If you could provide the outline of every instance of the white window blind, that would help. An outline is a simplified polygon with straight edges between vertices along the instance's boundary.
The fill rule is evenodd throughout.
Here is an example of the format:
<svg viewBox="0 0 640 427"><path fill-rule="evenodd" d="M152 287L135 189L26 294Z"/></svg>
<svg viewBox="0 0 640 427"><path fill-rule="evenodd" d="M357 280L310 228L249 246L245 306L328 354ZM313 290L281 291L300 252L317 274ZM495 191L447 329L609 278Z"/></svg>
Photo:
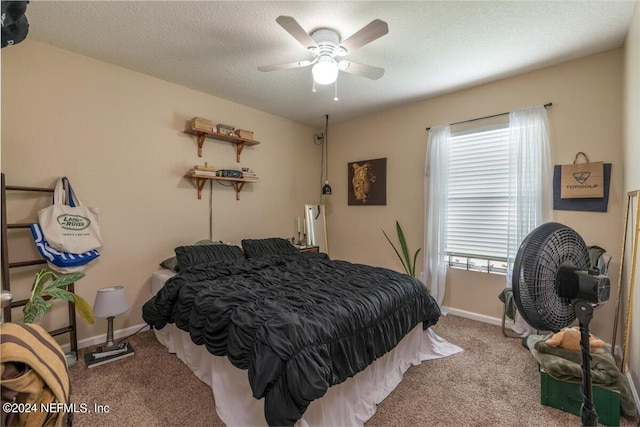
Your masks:
<svg viewBox="0 0 640 427"><path fill-rule="evenodd" d="M496 260L506 260L507 251L508 198L509 190L509 128L507 123L498 127L483 128L461 134L454 134L449 138L450 150L446 250L450 256Z"/></svg>

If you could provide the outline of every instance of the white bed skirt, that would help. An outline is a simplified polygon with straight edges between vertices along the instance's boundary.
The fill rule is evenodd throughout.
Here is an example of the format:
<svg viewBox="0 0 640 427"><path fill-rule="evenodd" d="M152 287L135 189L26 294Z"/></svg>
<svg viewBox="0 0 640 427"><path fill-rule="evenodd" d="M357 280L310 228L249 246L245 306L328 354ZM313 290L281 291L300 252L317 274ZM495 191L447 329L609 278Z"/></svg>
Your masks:
<svg viewBox="0 0 640 427"><path fill-rule="evenodd" d="M376 405L389 395L401 381L403 374L412 365L418 365L423 361L444 357L460 352L461 348L446 341L429 329L424 331L421 324L415 328L392 350L361 372L344 382L330 388L322 398L312 402L296 426L361 426L376 413ZM191 340L189 334L170 324L155 332L158 340L167 347L169 352L174 353L204 382L212 388L218 415L227 426L267 426L264 415L264 399L258 400L252 396L246 370L237 369L227 358L210 354L204 346L195 345Z"/></svg>

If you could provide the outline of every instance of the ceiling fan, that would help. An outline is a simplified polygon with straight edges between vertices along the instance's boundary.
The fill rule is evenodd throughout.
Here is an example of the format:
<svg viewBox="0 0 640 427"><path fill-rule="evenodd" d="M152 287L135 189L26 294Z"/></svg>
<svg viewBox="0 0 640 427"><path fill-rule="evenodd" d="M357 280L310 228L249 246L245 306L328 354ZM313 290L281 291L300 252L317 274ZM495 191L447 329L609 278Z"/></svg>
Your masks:
<svg viewBox="0 0 640 427"><path fill-rule="evenodd" d="M314 83L313 91L315 91L315 83L324 85L336 82L339 72L342 71L375 80L384 75L384 69L370 65L362 64L347 60L341 60L335 59L345 55L379 38L388 33L388 26L386 22L378 19L374 20L346 39L341 41L338 33L328 28L322 28L308 34L294 18L287 16L279 16L275 21L281 26L303 46L313 54L313 59L275 65L259 66L258 70L264 72L311 66Z"/></svg>

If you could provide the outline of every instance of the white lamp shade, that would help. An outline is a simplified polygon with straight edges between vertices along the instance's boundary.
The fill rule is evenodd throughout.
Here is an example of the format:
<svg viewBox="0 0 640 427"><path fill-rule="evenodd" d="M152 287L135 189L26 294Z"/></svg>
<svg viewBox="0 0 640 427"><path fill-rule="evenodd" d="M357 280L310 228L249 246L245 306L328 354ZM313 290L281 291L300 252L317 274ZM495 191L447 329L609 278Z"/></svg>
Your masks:
<svg viewBox="0 0 640 427"><path fill-rule="evenodd" d="M97 293L93 308L94 316L101 318L114 317L127 311L129 307L126 297L126 293L123 286L113 286L100 289Z"/></svg>
<svg viewBox="0 0 640 427"><path fill-rule="evenodd" d="M323 85L330 84L336 81L339 71L338 65L333 59L329 57L325 57L321 56L316 64L312 68L312 74L315 82Z"/></svg>

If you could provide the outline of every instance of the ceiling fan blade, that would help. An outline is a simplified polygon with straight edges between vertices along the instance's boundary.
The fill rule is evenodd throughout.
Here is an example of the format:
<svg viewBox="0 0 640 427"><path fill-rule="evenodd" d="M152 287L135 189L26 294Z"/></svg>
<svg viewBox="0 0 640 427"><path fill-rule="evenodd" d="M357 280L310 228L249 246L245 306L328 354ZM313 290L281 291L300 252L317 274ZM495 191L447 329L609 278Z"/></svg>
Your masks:
<svg viewBox="0 0 640 427"><path fill-rule="evenodd" d="M288 63L279 64L264 66L259 66L257 70L264 72L274 71L288 69L303 67L311 65L312 61L305 60L303 61L294 62Z"/></svg>
<svg viewBox="0 0 640 427"><path fill-rule="evenodd" d="M339 64L339 69L348 73L368 78L374 80L381 78L384 74L385 70L382 68L369 65L352 62L353 61L342 60Z"/></svg>
<svg viewBox="0 0 640 427"><path fill-rule="evenodd" d="M383 36L388 33L388 27L387 23L379 19L376 19L340 43L340 46L344 48L348 52L355 50Z"/></svg>
<svg viewBox="0 0 640 427"><path fill-rule="evenodd" d="M314 47L318 47L316 43L311 37L294 18L287 16L279 16L275 21L292 36L301 44L308 49Z"/></svg>

